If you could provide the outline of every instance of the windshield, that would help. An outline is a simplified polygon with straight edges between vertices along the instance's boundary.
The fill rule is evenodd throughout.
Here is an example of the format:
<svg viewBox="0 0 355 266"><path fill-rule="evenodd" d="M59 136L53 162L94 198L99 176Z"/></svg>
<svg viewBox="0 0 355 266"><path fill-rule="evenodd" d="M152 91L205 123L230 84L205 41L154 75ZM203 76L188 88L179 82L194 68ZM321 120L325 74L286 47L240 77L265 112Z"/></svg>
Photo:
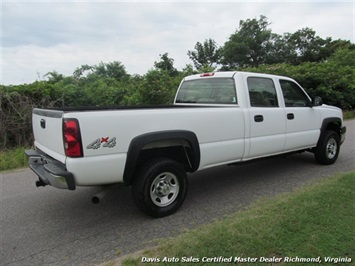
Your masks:
<svg viewBox="0 0 355 266"><path fill-rule="evenodd" d="M237 100L234 82L233 78L210 78L206 79L200 79L185 81L182 84L176 98L176 103L195 103L218 104L237 104Z"/></svg>

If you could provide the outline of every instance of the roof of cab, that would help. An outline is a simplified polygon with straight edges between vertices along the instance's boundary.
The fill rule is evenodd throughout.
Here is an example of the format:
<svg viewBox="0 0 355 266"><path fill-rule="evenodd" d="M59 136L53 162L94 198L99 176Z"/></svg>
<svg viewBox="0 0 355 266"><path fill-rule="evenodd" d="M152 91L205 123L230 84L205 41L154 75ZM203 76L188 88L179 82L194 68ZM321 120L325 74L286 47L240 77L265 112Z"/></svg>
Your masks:
<svg viewBox="0 0 355 266"><path fill-rule="evenodd" d="M188 80L199 79L203 77L204 78L229 78L233 77L235 73L238 73L235 71L222 71L224 72L219 72L201 73L185 77L184 80Z"/></svg>
<svg viewBox="0 0 355 266"><path fill-rule="evenodd" d="M245 75L247 76L254 75L262 77L276 77L281 78L290 79L290 78L282 76L269 74L261 73L256 73L240 71L220 71L222 72L217 72L201 73L185 77L183 80L185 81L190 80L205 78L207 79L210 78L231 78L235 76L237 74Z"/></svg>

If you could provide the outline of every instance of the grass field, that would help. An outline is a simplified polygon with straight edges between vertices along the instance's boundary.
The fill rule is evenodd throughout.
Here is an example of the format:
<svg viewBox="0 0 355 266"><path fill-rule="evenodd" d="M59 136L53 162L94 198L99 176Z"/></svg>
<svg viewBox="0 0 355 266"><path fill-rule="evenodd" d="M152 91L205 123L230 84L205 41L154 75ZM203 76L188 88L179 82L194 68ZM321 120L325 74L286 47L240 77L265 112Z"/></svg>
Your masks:
<svg viewBox="0 0 355 266"><path fill-rule="evenodd" d="M348 110L350 111L345 111L343 112L343 116L344 120L354 119L355 117L355 110Z"/></svg>
<svg viewBox="0 0 355 266"><path fill-rule="evenodd" d="M137 265L147 265L149 260L157 262L153 265L185 265L189 262L195 265L211 265L234 264L238 262L246 262L241 265L331 265L350 265L349 260L354 264L355 254L355 171L333 177L317 183L277 197L269 199L265 198L260 200L247 210L240 212L209 225L181 234L178 238L163 240L157 249L145 251L138 256L125 258L121 264L128 266ZM117 265L113 262L107 265ZM165 263L164 260L171 260Z"/></svg>
<svg viewBox="0 0 355 266"><path fill-rule="evenodd" d="M24 152L26 148L16 148L14 149L10 149L2 151L0 151L0 171L10 170L13 169L25 167L27 166L27 159L24 153Z"/></svg>

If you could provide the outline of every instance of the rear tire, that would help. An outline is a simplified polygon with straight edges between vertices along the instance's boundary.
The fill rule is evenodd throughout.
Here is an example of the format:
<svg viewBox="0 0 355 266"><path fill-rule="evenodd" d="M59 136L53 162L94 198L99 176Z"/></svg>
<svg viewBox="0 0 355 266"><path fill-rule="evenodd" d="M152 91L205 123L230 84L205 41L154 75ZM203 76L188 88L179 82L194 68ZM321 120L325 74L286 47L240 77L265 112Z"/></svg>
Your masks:
<svg viewBox="0 0 355 266"><path fill-rule="evenodd" d="M321 138L315 150L315 155L316 161L320 164L326 165L333 164L337 159L339 154L340 148L340 143L339 136L335 131L331 130L326 130L325 133Z"/></svg>
<svg viewBox="0 0 355 266"><path fill-rule="evenodd" d="M177 211L182 204L186 196L188 184L187 183L187 176L183 166L177 162L167 158L155 158L145 163L139 170L134 178L132 190L133 200L138 208L145 213L153 217L162 217L167 216Z"/></svg>

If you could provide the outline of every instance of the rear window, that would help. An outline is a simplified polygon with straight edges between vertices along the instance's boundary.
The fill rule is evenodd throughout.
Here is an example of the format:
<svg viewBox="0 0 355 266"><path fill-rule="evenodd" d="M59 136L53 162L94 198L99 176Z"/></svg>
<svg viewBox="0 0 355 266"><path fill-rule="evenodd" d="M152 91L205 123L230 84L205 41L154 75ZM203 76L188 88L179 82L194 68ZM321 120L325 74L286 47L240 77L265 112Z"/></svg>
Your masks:
<svg viewBox="0 0 355 266"><path fill-rule="evenodd" d="M237 100L234 82L234 78L210 78L206 79L201 79L185 81L182 84L176 99L176 103L190 103L213 104L237 104Z"/></svg>

